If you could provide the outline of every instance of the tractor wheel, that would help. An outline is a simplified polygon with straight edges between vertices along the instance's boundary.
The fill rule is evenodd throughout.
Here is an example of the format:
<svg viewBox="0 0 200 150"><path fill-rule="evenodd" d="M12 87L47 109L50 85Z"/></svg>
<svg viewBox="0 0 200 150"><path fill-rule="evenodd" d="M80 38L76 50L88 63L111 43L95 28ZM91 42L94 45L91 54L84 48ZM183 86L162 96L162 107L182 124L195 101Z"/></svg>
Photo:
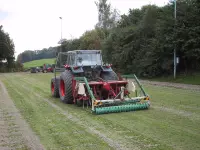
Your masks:
<svg viewBox="0 0 200 150"><path fill-rule="evenodd" d="M107 81L108 80L118 80L118 78L117 74L113 71L109 72L102 72L101 77L103 79Z"/></svg>
<svg viewBox="0 0 200 150"><path fill-rule="evenodd" d="M65 72L61 73L60 79L59 92L61 101L65 103L69 104L73 103L73 99L72 86L72 75L71 71L67 70Z"/></svg>
<svg viewBox="0 0 200 150"><path fill-rule="evenodd" d="M51 81L51 92L53 97L59 97L59 78L52 78Z"/></svg>

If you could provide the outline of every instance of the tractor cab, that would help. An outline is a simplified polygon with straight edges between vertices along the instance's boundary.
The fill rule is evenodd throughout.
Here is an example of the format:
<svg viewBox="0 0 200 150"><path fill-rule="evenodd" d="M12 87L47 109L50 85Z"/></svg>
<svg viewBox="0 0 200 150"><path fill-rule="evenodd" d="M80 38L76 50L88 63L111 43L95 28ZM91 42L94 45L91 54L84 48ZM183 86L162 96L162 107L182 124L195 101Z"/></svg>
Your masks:
<svg viewBox="0 0 200 150"><path fill-rule="evenodd" d="M55 68L57 71L58 72L62 72L67 69L67 70L71 70L75 77L76 76L84 76L88 78L88 80L96 81L96 78L101 76L101 74L111 74L109 73L113 71L112 70L111 66L103 64L101 52L100 50L76 50L72 51L64 52L59 53L57 58ZM117 75L113 72L114 76L114 80L116 80L118 79ZM108 73L103 73L106 72Z"/></svg>
<svg viewBox="0 0 200 150"><path fill-rule="evenodd" d="M62 68L66 65L71 66L101 66L103 64L102 61L101 51L99 50L76 50L74 51L62 52L58 54L57 60L56 61L56 65L54 65L58 68Z"/></svg>
<svg viewBox="0 0 200 150"><path fill-rule="evenodd" d="M101 66L102 64L102 59L101 52L99 51L94 51L87 50L83 51L77 51L76 64L78 66L96 66L94 65L98 66L96 65Z"/></svg>

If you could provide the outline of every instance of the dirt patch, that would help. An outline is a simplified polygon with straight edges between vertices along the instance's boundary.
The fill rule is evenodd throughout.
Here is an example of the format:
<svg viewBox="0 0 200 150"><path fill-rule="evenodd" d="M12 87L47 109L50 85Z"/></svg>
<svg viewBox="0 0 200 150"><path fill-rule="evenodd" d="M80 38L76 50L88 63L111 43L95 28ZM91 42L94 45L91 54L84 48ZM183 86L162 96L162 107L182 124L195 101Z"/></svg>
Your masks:
<svg viewBox="0 0 200 150"><path fill-rule="evenodd" d="M12 150L16 149L25 150L31 149L32 150L43 150L44 148L40 143L38 137L34 134L20 114L13 102L10 98L5 87L1 81L0 82L0 96L1 94L0 101L0 149L3 150Z"/></svg>
<svg viewBox="0 0 200 150"><path fill-rule="evenodd" d="M179 83L164 82L152 81L145 80L141 80L139 81L143 84L148 84L158 86L170 87L182 89L194 90L195 91L200 91L200 85L183 84Z"/></svg>
<svg viewBox="0 0 200 150"><path fill-rule="evenodd" d="M169 108L162 106L163 107L159 106L154 105L154 106L151 107L162 111L163 111L171 113L177 115L184 117L186 117L191 120L200 120L200 119L197 115L197 114L185 111L173 109L174 108Z"/></svg>

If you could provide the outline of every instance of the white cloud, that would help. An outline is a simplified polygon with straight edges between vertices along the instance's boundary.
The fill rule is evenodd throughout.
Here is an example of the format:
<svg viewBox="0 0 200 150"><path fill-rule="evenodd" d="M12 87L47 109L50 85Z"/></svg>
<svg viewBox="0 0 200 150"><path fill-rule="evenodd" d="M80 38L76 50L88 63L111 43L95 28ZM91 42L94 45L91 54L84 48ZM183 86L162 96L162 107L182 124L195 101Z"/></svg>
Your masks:
<svg viewBox="0 0 200 150"><path fill-rule="evenodd" d="M5 20L0 20L0 24L3 24L4 30L8 32L13 39L15 43L16 49L17 54L25 50L31 49L30 50L46 48L57 45L57 42L60 40L61 24L59 17L61 16L63 18L62 22L63 28L63 38L71 38L71 34L74 37L79 37L84 31L92 29L97 22L98 15L96 5L94 4L94 0L0 0L0 10L4 11L9 13L9 15ZM152 4L163 5L167 0L108 0L111 2L112 6L120 10L121 14L128 12L129 8L138 8L146 4Z"/></svg>

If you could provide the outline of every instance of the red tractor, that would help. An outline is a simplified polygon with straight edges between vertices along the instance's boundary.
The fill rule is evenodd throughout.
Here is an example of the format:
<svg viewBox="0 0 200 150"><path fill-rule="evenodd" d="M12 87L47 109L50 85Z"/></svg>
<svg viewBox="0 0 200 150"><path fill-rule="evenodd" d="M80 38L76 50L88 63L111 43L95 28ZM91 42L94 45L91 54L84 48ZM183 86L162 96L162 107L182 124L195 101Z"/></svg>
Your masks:
<svg viewBox="0 0 200 150"><path fill-rule="evenodd" d="M136 111L134 110L148 109L150 105L149 97L144 90L142 86L136 76L134 75L135 82L130 80L130 81L119 77L112 69L111 64L103 64L101 52L100 50L76 50L72 51L64 52L59 53L56 61L54 75L55 75L51 80L51 90L52 96L56 97L60 97L61 101L68 104L75 104L79 106L91 106L93 113L97 114L101 114L119 112ZM57 72L62 72L58 77ZM134 93L135 97L131 97Z"/></svg>
<svg viewBox="0 0 200 150"><path fill-rule="evenodd" d="M42 70L43 73L53 72L54 70L52 66L53 65L48 64L44 64Z"/></svg>

